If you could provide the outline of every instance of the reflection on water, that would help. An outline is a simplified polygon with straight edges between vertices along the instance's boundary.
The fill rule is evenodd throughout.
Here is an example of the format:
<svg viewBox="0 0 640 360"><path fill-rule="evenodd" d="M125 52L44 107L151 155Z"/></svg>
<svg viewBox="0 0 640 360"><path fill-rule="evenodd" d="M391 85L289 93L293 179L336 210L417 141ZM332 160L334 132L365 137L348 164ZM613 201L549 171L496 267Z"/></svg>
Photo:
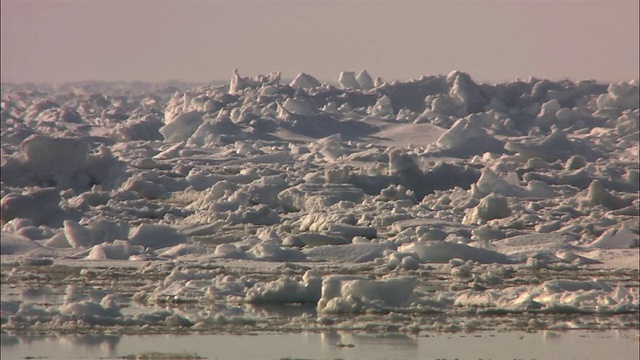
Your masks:
<svg viewBox="0 0 640 360"><path fill-rule="evenodd" d="M2 348L14 346L18 345L20 342L19 338L16 336L11 335L3 333L1 334L0 335L0 345Z"/></svg>
<svg viewBox="0 0 640 360"><path fill-rule="evenodd" d="M315 304L290 304L286 305L280 304L247 304L245 307L247 313L257 317L280 317L287 318L305 316L317 317L317 312Z"/></svg>
<svg viewBox="0 0 640 360"><path fill-rule="evenodd" d="M68 336L60 337L59 340L62 344L66 344L70 347L77 347L100 350L101 353L106 353L110 355L115 353L117 346L121 339L121 336L113 335L70 335Z"/></svg>
<svg viewBox="0 0 640 360"><path fill-rule="evenodd" d="M169 354L194 354L211 359L272 359L293 358L316 359L366 359L370 358L417 359L456 358L474 359L483 358L571 358L575 359L600 358L638 358L638 331L608 331L604 332L576 331L562 332L558 331L533 333L517 332L498 333L494 332L481 332L470 334L424 334L416 336L397 333L377 334L333 331L322 333L298 333L292 334L270 333L260 333L256 335L151 335L143 336L125 335L121 336L109 335L18 336L2 333L2 359L26 358L69 359L116 359L125 356L154 352Z"/></svg>

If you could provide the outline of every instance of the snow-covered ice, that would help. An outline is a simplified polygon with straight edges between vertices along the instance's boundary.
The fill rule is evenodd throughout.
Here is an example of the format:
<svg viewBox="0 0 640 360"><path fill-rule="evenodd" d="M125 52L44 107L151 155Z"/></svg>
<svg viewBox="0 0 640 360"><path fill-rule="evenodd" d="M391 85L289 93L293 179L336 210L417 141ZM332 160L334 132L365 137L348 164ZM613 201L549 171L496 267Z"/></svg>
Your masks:
<svg viewBox="0 0 640 360"><path fill-rule="evenodd" d="M103 331L157 333L193 330L198 332L271 330L382 329L411 332L469 330L501 326L508 330L637 328L640 309L639 278L639 105L637 81L608 84L530 79L498 84L477 84L470 75L458 71L404 82L386 83L366 72L343 71L336 86L302 72L286 83L279 72L244 78L236 69L229 83L161 88L92 83L53 86L3 83L1 117L2 331L35 332ZM14 287L25 287L23 295L4 291Z"/></svg>

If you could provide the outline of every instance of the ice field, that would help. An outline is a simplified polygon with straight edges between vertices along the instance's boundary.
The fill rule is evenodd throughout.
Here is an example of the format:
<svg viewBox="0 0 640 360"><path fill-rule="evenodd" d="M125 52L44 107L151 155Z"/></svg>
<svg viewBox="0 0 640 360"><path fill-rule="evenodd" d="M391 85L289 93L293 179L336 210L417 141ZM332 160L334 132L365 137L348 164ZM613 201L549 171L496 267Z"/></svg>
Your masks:
<svg viewBox="0 0 640 360"><path fill-rule="evenodd" d="M496 84L476 83L470 75L459 71L402 82L386 82L365 72L342 72L335 83L325 83L304 72L286 82L278 72L246 78L236 70L228 83L207 85L84 82L62 85L2 84L1 123L1 260L3 345L25 335L111 334L124 335L184 334L317 333L344 331L357 334L390 333L416 337L428 333L603 331L630 331L637 345L640 309L639 258L639 81L606 84L590 81L528 79Z"/></svg>

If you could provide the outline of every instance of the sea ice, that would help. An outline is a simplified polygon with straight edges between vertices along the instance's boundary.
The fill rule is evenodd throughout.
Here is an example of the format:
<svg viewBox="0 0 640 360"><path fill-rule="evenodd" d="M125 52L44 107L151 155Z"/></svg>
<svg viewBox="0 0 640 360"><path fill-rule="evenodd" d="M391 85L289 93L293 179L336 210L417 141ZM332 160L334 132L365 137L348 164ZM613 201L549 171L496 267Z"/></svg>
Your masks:
<svg viewBox="0 0 640 360"><path fill-rule="evenodd" d="M236 69L230 82L201 84L111 84L94 82L54 85L2 84L1 179L2 332L116 332L229 331L325 329L410 331L491 328L499 325L526 330L572 327L623 329L636 326L640 299L637 285L639 240L638 83L527 79L497 84L480 84L461 71L387 83L366 73L341 72L337 87L301 72L288 84L280 84L280 72L243 78ZM14 287L42 288L43 284L53 289L46 299L11 295ZM76 284L61 301L55 289ZM598 321L583 321L579 314L598 314ZM469 321L469 314L499 314L505 317L480 316Z"/></svg>

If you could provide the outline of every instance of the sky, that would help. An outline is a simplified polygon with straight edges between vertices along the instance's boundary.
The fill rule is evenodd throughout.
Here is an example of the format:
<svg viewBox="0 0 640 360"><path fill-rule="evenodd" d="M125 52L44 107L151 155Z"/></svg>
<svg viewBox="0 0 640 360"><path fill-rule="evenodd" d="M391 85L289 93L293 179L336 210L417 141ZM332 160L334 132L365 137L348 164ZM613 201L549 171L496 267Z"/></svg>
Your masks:
<svg viewBox="0 0 640 360"><path fill-rule="evenodd" d="M63 82L89 80L124 81L157 81L178 80L200 82L229 79L236 67L244 77L281 71L284 78L292 78L302 71L325 81L337 80L339 72L367 70L373 76L380 76L386 81L411 79L458 70L466 72L478 81L499 82L534 76L540 78L596 79L603 81L625 81L639 77L639 0L459 0L449 1L423 0L371 1L359 0L75 0L1 0L0 59L2 81L21 82Z"/></svg>

